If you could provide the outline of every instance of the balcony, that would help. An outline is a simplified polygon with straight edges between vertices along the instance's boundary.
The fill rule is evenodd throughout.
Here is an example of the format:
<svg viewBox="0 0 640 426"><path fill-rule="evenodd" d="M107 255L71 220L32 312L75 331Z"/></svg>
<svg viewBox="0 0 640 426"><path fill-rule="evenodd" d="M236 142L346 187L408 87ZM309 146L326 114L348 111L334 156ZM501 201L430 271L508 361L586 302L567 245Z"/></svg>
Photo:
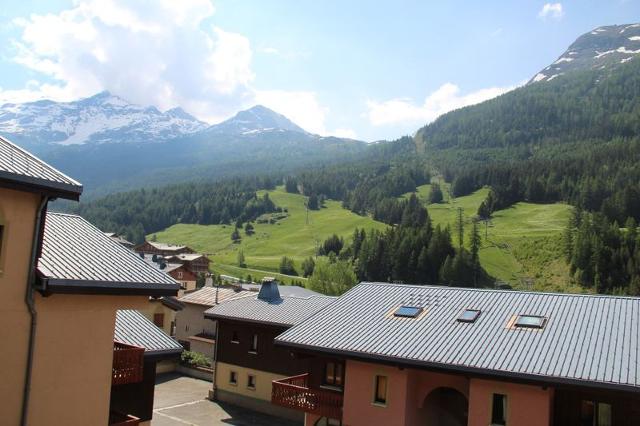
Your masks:
<svg viewBox="0 0 640 426"><path fill-rule="evenodd" d="M272 403L281 406L329 418L340 420L342 419L343 394L339 392L322 389L310 389L308 386L308 373L303 375L295 376L278 380L272 381Z"/></svg>
<svg viewBox="0 0 640 426"><path fill-rule="evenodd" d="M112 375L112 385L117 385L142 382L143 376L143 366L144 348L141 348L114 341Z"/></svg>

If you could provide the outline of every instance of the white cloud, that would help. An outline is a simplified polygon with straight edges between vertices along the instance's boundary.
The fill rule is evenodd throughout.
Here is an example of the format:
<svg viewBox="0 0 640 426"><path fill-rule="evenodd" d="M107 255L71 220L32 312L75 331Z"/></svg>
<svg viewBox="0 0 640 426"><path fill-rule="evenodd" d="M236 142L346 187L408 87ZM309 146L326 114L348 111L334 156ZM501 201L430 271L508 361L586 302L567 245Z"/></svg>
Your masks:
<svg viewBox="0 0 640 426"><path fill-rule="evenodd" d="M562 3L546 3L543 7L538 13L538 17L545 19L549 17L557 20L563 17L564 13Z"/></svg>
<svg viewBox="0 0 640 426"><path fill-rule="evenodd" d="M14 42L16 62L31 70L42 74L47 83L35 82L21 89L0 90L0 102L32 100L46 98L61 101L66 101L92 95L102 90L108 90L132 102L166 109L179 105L201 118L213 121L221 120L249 103L255 94L251 86L254 76L251 66L252 52L249 40L241 34L228 32L204 21L215 13L210 0L140 0L135 2L123 0L86 0L75 3L73 7L57 14L35 15L14 20L13 24L21 28L21 37Z"/></svg>
<svg viewBox="0 0 640 426"><path fill-rule="evenodd" d="M337 128L330 134L337 137L353 139L357 139L357 134L353 129L345 128Z"/></svg>
<svg viewBox="0 0 640 426"><path fill-rule="evenodd" d="M282 114L307 131L323 135L328 134L325 128L325 120L328 112L328 108L321 106L317 98L317 93L310 91L265 90L256 92L256 103L261 104Z"/></svg>
<svg viewBox="0 0 640 426"><path fill-rule="evenodd" d="M413 124L417 126L431 122L444 113L466 106L473 105L495 97L513 89L514 87L501 88L497 87L483 89L461 96L459 87L451 83L446 83L428 96L422 104L418 104L407 98L399 98L383 101L367 100L367 116L370 123L375 126Z"/></svg>

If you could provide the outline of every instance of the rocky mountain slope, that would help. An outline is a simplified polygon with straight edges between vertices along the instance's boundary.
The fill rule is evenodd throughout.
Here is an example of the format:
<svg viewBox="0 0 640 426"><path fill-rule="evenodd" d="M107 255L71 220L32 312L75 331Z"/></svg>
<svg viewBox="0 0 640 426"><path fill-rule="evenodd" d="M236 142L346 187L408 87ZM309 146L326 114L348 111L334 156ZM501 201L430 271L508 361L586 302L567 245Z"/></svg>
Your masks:
<svg viewBox="0 0 640 426"><path fill-rule="evenodd" d="M45 100L20 104L5 104L0 107L0 133L20 142L30 145L43 144L68 145L78 145L90 143L139 142L143 143L164 141L199 132L207 128L207 124L193 117L180 108L176 108L163 112L152 106L148 107L136 105L106 91L84 99L71 102L56 102Z"/></svg>
<svg viewBox="0 0 640 426"><path fill-rule="evenodd" d="M605 70L629 62L632 58L640 53L640 23L635 24L617 25L599 27L581 36L553 63L535 75L529 83L551 81L558 77L577 70Z"/></svg>

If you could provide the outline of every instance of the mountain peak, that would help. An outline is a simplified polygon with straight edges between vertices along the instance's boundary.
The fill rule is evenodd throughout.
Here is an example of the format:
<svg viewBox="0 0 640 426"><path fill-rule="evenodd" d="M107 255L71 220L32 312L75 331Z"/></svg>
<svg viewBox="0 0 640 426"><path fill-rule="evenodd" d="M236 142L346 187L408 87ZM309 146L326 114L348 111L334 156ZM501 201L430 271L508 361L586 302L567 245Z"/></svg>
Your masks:
<svg viewBox="0 0 640 426"><path fill-rule="evenodd" d="M262 105L256 105L248 109L239 112L233 117L216 125L210 127L211 131L218 133L249 134L266 132L271 131L292 131L306 134L307 132L283 115L276 112Z"/></svg>
<svg viewBox="0 0 640 426"><path fill-rule="evenodd" d="M92 96L71 102L38 101L19 104L6 104L0 107L0 133L6 134L18 140L36 143L68 145L90 143L127 142L156 142L192 134L205 129L207 125L178 108L162 113L154 106L145 107L133 104L108 91L103 91Z"/></svg>
<svg viewBox="0 0 640 426"><path fill-rule="evenodd" d="M626 63L640 54L640 23L633 24L602 26L582 35L553 63L538 73L528 83L547 82L567 73L578 70L599 69L606 69Z"/></svg>

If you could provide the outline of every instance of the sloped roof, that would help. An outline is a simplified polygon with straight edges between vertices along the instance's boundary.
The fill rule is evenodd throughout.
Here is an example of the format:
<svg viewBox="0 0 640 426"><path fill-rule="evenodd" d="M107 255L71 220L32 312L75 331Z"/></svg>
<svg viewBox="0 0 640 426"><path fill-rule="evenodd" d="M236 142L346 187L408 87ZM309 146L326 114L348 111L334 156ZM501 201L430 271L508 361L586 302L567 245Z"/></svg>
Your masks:
<svg viewBox="0 0 640 426"><path fill-rule="evenodd" d="M140 347L145 348L145 356L174 356L181 353L183 348L179 343L169 336L141 313L135 310L117 310L114 338L115 341Z"/></svg>
<svg viewBox="0 0 640 426"><path fill-rule="evenodd" d="M213 319L231 319L272 325L289 326L299 323L333 303L337 298L323 295L305 297L283 296L277 300L260 300L254 291L247 296L226 301L205 311L205 317Z"/></svg>
<svg viewBox="0 0 640 426"><path fill-rule="evenodd" d="M144 241L155 248L159 250L173 251L183 249L188 247L184 245L176 245L165 243L150 241ZM140 245L141 247L144 243Z"/></svg>
<svg viewBox="0 0 640 426"><path fill-rule="evenodd" d="M38 270L41 276L46 279L47 290L54 292L136 294L155 296L167 296L176 295L179 285L173 278L149 265L138 255L113 240L80 216L48 212L46 216L42 252L38 265Z"/></svg>
<svg viewBox="0 0 640 426"><path fill-rule="evenodd" d="M169 260L170 259L174 259L176 258L185 261L193 261L200 258L206 258L204 259L209 260L207 257L202 254L198 253L180 253L182 254L177 254L169 256L167 256Z"/></svg>
<svg viewBox="0 0 640 426"><path fill-rule="evenodd" d="M30 153L0 136L0 186L3 182L23 188L28 188L33 191L47 193L53 196L58 197L77 200L82 192L82 185Z"/></svg>
<svg viewBox="0 0 640 426"><path fill-rule="evenodd" d="M556 382L640 391L640 299L627 297L541 293L373 283L361 283L323 310L277 337L277 344L360 358L433 368L533 380L547 383ZM542 330L507 327L515 315L536 315L548 318ZM414 319L393 317L393 311L399 306L408 304L425 308L426 313ZM455 320L465 308L483 311L474 323L463 323Z"/></svg>
<svg viewBox="0 0 640 426"><path fill-rule="evenodd" d="M218 303L228 299L256 294L248 291L239 291L234 288L222 287L218 289L215 287L203 287L195 291L187 293L179 299L180 302L185 303L207 306L211 306L215 305L216 297L216 290L218 293Z"/></svg>

